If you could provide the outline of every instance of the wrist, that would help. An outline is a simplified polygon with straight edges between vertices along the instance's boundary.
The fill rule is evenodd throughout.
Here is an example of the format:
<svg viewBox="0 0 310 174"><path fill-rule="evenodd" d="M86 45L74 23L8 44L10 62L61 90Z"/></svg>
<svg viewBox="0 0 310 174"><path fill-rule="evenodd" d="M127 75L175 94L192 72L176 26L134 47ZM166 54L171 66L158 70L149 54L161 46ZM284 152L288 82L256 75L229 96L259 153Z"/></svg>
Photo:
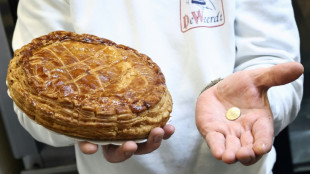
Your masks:
<svg viewBox="0 0 310 174"><path fill-rule="evenodd" d="M200 95L202 93L208 89L215 85L222 80L224 79L222 78L218 78L214 80L213 80L208 84L207 85L201 92Z"/></svg>

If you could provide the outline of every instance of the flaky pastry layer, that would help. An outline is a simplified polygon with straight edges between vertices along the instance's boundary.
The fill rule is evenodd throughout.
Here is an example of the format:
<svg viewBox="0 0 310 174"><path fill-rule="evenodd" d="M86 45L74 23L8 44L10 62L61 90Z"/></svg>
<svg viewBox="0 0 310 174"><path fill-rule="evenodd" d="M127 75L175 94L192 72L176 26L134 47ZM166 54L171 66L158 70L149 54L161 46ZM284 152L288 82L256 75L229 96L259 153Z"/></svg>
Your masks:
<svg viewBox="0 0 310 174"><path fill-rule="evenodd" d="M35 39L30 43L15 51L14 57L9 64L7 80L9 92L16 105L32 119L43 126L58 133L79 138L93 140L130 140L146 138L152 128L164 126L169 119L172 108L172 100L165 83L165 79L159 67L147 56L133 49L123 45L119 45L109 40L86 34L80 34L64 31L56 31Z"/></svg>

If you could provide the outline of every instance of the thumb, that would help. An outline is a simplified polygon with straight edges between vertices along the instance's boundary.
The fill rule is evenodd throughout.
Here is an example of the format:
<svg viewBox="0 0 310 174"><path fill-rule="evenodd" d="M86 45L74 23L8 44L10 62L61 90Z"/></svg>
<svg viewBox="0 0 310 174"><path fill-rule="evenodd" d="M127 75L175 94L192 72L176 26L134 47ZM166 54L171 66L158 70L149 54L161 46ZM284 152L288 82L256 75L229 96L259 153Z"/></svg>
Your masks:
<svg viewBox="0 0 310 174"><path fill-rule="evenodd" d="M297 79L301 76L304 71L304 69L303 65L297 62L287 62L289 63L284 63L280 64L264 69L263 72L259 73L259 74L256 79L257 86L259 86L262 88L267 88L267 89L273 86L277 86L286 84L291 82Z"/></svg>

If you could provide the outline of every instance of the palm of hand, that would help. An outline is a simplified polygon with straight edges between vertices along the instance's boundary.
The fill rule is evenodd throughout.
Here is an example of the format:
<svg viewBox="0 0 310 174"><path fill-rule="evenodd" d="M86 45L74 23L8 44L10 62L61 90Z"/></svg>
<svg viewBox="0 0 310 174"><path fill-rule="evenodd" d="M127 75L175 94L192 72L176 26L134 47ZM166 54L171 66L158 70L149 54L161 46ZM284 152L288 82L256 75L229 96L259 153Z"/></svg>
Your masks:
<svg viewBox="0 0 310 174"><path fill-rule="evenodd" d="M301 75L303 68L299 64L293 63L283 64L274 68L270 68L246 71L238 72L233 74L207 90L200 95L197 101L196 108L196 120L197 128L206 140L210 148L213 155L218 159L229 164L238 161L245 165L251 165L258 161L262 156L270 151L272 147L274 133L273 124L273 117L267 97L267 91L269 87L285 84L296 79ZM240 108L241 112L241 116L237 119L233 121L228 120L225 116L227 110L234 106Z"/></svg>
<svg viewBox="0 0 310 174"><path fill-rule="evenodd" d="M226 163L232 163L238 160L244 164L249 165L255 163L260 158L262 154L266 153L271 149L273 134L273 122L272 115L267 98L266 91L260 90L254 86L252 80L245 76L240 72L224 80L214 87L209 89L200 96L197 102L197 113L196 120L198 128L207 141L213 154L217 159L221 159ZM233 121L228 120L225 116L227 110L236 105L241 111L241 115L237 120ZM236 82L238 78L238 85L231 86L232 82Z"/></svg>

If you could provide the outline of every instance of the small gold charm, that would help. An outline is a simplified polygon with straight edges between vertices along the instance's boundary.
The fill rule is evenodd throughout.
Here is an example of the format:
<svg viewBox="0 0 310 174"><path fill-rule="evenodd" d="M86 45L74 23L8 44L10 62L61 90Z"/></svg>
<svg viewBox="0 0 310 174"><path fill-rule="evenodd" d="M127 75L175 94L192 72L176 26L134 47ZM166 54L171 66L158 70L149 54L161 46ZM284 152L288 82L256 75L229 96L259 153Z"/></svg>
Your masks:
<svg viewBox="0 0 310 174"><path fill-rule="evenodd" d="M233 108L228 109L226 113L226 117L227 119L232 121L237 119L241 114L241 113L240 109L236 107L231 107Z"/></svg>

